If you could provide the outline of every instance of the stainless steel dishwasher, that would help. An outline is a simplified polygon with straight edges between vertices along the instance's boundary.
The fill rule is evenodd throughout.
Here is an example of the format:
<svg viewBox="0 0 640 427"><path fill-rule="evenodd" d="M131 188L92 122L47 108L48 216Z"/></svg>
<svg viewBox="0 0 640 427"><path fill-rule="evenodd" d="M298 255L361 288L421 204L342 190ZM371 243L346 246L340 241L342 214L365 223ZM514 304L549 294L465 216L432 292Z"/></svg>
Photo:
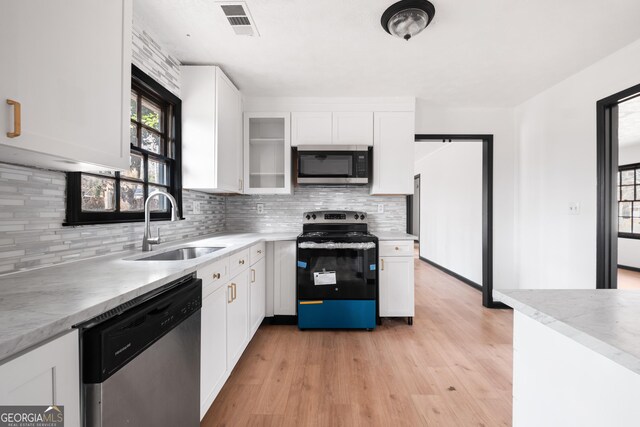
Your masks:
<svg viewBox="0 0 640 427"><path fill-rule="evenodd" d="M88 427L154 426L199 426L201 280L188 276L152 293L144 295L81 325L81 339L84 425Z"/></svg>

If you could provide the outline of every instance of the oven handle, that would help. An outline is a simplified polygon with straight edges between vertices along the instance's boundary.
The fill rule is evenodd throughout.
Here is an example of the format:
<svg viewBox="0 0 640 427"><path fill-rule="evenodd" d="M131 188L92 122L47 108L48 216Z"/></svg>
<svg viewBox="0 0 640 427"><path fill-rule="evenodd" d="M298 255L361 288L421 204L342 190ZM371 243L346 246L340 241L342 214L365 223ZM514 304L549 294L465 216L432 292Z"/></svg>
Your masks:
<svg viewBox="0 0 640 427"><path fill-rule="evenodd" d="M363 250L372 249L376 248L376 243L372 242L353 242L349 243L343 242L298 242L298 248L303 249L327 249L331 250L344 249L350 249Z"/></svg>

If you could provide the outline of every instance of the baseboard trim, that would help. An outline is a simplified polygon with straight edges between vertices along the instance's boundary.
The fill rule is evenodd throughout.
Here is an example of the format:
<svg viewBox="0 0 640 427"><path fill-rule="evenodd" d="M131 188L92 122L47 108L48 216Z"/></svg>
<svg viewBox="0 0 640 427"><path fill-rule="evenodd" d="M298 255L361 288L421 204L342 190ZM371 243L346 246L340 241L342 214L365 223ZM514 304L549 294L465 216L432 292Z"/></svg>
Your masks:
<svg viewBox="0 0 640 427"><path fill-rule="evenodd" d="M629 266L617 264L617 268L627 270L636 272L640 272L640 268L636 267Z"/></svg>
<svg viewBox="0 0 640 427"><path fill-rule="evenodd" d="M271 317L265 318L264 322L267 322L272 325L297 325L297 316L293 315L275 315Z"/></svg>
<svg viewBox="0 0 640 427"><path fill-rule="evenodd" d="M482 291L482 286L479 284L456 273L428 259L424 257L420 256L419 259L437 268L447 274L474 288L478 290Z"/></svg>

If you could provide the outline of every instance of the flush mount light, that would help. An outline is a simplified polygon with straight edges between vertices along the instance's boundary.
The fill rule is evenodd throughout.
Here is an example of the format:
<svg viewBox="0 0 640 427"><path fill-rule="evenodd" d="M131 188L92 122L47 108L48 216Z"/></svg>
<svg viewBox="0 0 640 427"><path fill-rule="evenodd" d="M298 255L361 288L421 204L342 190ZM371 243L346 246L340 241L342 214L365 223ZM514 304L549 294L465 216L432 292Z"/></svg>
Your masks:
<svg viewBox="0 0 640 427"><path fill-rule="evenodd" d="M426 28L432 20L435 14L435 8L432 3L426 0L401 0L388 8L383 14L381 20L381 25L388 33L402 38L408 40Z"/></svg>

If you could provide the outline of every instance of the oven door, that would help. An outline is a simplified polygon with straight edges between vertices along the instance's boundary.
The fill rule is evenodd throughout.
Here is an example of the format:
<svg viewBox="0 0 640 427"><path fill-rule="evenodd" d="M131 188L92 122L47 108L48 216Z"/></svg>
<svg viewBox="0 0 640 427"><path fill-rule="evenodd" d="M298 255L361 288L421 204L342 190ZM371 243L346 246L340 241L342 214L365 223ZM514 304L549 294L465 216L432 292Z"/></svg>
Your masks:
<svg viewBox="0 0 640 427"><path fill-rule="evenodd" d="M375 300L377 295L377 244L373 242L327 242L298 242L297 283L298 300L329 300L346 299L353 300L366 299Z"/></svg>

